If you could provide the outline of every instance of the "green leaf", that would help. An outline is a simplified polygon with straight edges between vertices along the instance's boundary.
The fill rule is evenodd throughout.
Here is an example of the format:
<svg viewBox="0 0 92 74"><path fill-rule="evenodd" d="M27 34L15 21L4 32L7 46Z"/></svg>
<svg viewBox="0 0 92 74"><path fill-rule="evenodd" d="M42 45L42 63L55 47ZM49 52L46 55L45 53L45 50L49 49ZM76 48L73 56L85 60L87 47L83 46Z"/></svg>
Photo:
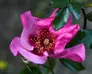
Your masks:
<svg viewBox="0 0 92 74"><path fill-rule="evenodd" d="M68 43L66 47L71 47L78 44L83 43L84 43L84 44L87 49L90 48L91 48L92 44L92 30L80 30L72 40Z"/></svg>
<svg viewBox="0 0 92 74"><path fill-rule="evenodd" d="M60 59L61 64L62 64L71 70L75 72L80 71L85 69L81 63L75 62L71 60L67 59Z"/></svg>
<svg viewBox="0 0 92 74"><path fill-rule="evenodd" d="M31 68L30 66L30 70L27 68L23 69L19 74L42 74L42 72L41 72L39 67L32 66Z"/></svg>
<svg viewBox="0 0 92 74"><path fill-rule="evenodd" d="M87 19L90 21L92 21L92 11L87 14Z"/></svg>
<svg viewBox="0 0 92 74"><path fill-rule="evenodd" d="M53 22L53 26L55 30L58 30L59 29L67 23L69 16L69 11L67 7L64 11L60 9L60 10L57 11L55 19Z"/></svg>
<svg viewBox="0 0 92 74"><path fill-rule="evenodd" d="M80 19L76 20L77 19L73 17L73 21L72 22L73 24L77 24L80 25L81 24L81 20Z"/></svg>
<svg viewBox="0 0 92 74"><path fill-rule="evenodd" d="M75 17L78 21L80 17L81 17L80 14L81 9L83 4L73 3L72 3L68 5L68 7L70 11Z"/></svg>
<svg viewBox="0 0 92 74"><path fill-rule="evenodd" d="M62 8L62 9L66 7L68 7L71 12L75 17L77 20L81 17L80 14L81 8L85 5L83 4L87 1L85 0L51 0L51 6L55 8Z"/></svg>
<svg viewBox="0 0 92 74"><path fill-rule="evenodd" d="M50 71L50 66L48 60L45 65L46 67L43 68L44 72L44 74L48 74L51 70ZM49 58L50 63L51 61L51 66L53 70L56 64L56 60L51 58ZM47 67L49 68L46 68Z"/></svg>
<svg viewBox="0 0 92 74"><path fill-rule="evenodd" d="M69 0L51 0L51 7L58 8L63 8L67 6L68 3L69 5Z"/></svg>

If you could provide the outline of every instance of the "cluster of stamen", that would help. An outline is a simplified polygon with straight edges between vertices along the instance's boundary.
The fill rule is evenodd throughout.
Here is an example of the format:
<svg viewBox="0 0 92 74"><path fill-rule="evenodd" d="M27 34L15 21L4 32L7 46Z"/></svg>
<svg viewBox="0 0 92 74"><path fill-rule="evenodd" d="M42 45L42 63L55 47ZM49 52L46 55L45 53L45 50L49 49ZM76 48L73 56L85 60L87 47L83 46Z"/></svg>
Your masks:
<svg viewBox="0 0 92 74"><path fill-rule="evenodd" d="M44 53L43 52L47 51L48 53L52 53L54 49L56 37L54 34L50 33L51 32L47 29L43 29L39 30L39 32L37 34L36 33L34 37L30 36L29 38L29 42L33 43L35 48L34 47L33 53L40 55Z"/></svg>

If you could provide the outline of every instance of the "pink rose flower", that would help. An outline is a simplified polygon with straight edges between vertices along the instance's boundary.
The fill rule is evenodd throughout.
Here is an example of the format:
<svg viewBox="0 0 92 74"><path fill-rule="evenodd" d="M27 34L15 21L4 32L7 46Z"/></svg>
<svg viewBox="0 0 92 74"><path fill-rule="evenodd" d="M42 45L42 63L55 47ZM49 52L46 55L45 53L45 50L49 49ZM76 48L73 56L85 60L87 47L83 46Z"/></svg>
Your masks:
<svg viewBox="0 0 92 74"><path fill-rule="evenodd" d="M81 62L84 61L85 57L85 48L83 44L80 44L73 47L69 48L66 49L65 47L68 42L74 37L80 28L78 25L79 24L72 24L72 18L71 14L66 25L61 28L57 31L54 30L52 26L52 21L54 20L55 16L55 14L58 9L55 9L55 10L50 17L43 19L38 18L34 16L33 17L30 11L25 12L25 13L20 15L23 26L23 30L21 36L22 37L15 37L12 41L10 45L10 49L14 56L17 56L19 54L23 56L25 58L31 62L35 63L36 64L44 64L46 61L48 57L57 58L65 58L70 59L77 62Z"/></svg>

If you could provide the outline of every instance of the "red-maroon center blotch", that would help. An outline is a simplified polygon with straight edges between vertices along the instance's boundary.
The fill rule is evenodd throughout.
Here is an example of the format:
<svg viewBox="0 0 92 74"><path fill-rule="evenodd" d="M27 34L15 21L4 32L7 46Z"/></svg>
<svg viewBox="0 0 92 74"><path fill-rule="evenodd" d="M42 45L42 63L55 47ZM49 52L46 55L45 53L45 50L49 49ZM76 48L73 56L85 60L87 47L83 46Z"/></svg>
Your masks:
<svg viewBox="0 0 92 74"><path fill-rule="evenodd" d="M49 53L53 53L54 48L55 44L56 36L53 34L47 29L40 29L39 32L36 32L38 33L33 36L31 34L29 37L29 43L34 45L34 50L32 52L39 55L44 55L42 54L46 51Z"/></svg>

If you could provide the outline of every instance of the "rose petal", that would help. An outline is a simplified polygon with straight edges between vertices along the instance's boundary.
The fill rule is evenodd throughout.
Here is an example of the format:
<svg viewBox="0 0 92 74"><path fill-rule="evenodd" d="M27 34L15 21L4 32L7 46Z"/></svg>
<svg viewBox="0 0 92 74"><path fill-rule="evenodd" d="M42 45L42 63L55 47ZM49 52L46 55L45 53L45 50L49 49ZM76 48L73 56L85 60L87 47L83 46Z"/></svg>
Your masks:
<svg viewBox="0 0 92 74"><path fill-rule="evenodd" d="M30 44L31 42L29 44L29 40L28 39L30 38L28 38L30 34L26 31L28 30L23 29L21 36L21 42L22 44L27 50L32 51L34 47Z"/></svg>
<svg viewBox="0 0 92 74"><path fill-rule="evenodd" d="M47 57L45 56L38 56L28 51L24 48L22 47L21 42L19 37L15 37L12 41L10 45L10 49L14 56L17 56L18 52L24 57L31 62L38 64L44 64L46 61Z"/></svg>
<svg viewBox="0 0 92 74"><path fill-rule="evenodd" d="M49 18L45 18L47 19L43 19L37 22L37 25L40 26L44 27L45 26L49 26L51 23L51 19Z"/></svg>
<svg viewBox="0 0 92 74"><path fill-rule="evenodd" d="M22 15L20 16L23 24L23 30L21 36L21 41L23 46L28 50L33 50L33 46L30 45L28 41L28 38L31 33L33 35L36 31L36 23L38 20L38 18L32 16L30 11L25 12L24 14L20 14Z"/></svg>
<svg viewBox="0 0 92 74"><path fill-rule="evenodd" d="M19 49L19 53L25 58L31 62L32 62L36 64L44 64L46 62L47 58L46 56L40 56L36 55L31 52L28 51L21 47Z"/></svg>
<svg viewBox="0 0 92 74"><path fill-rule="evenodd" d="M75 36L79 29L79 26L77 25L71 25L73 26L68 26L60 30L62 31L60 32L58 38L57 36L55 47L55 52L54 50L55 54L57 53L61 53L64 49L67 43ZM62 32L62 33L61 34L61 32ZM64 32L64 33L63 34L63 32Z"/></svg>
<svg viewBox="0 0 92 74"><path fill-rule="evenodd" d="M63 33L69 33L76 34L80 28L81 27L77 24L71 25L66 24L65 26L58 31L57 30L57 35L59 35Z"/></svg>
<svg viewBox="0 0 92 74"><path fill-rule="evenodd" d="M83 62L85 59L85 48L83 44L79 44L81 45L77 45L71 48L64 49L66 50L62 52L63 53L51 55L50 57L57 58L65 58L70 59L77 62Z"/></svg>
<svg viewBox="0 0 92 74"><path fill-rule="evenodd" d="M58 8L56 8L49 18L43 19L37 22L37 25L40 26L47 26L51 25L51 24L55 17L56 13L56 10L57 12Z"/></svg>
<svg viewBox="0 0 92 74"><path fill-rule="evenodd" d="M12 41L10 45L10 49L14 56L17 56L19 50L18 50L21 43L20 42L20 38L19 37L15 37Z"/></svg>
<svg viewBox="0 0 92 74"><path fill-rule="evenodd" d="M75 46L71 48L69 48L65 50L66 54L65 53L64 57L72 60L77 62L81 62L85 60L85 48L83 44L82 44Z"/></svg>
<svg viewBox="0 0 92 74"><path fill-rule="evenodd" d="M20 15L21 20L23 25L23 28L30 28L31 27L32 28L35 22L39 20L39 18L32 16L31 12L30 11L26 11L26 12Z"/></svg>
<svg viewBox="0 0 92 74"><path fill-rule="evenodd" d="M72 36L70 33L64 33L66 34L62 34L56 39L55 48L54 54L55 52L55 54L60 53L63 51L67 43L71 40Z"/></svg>
<svg viewBox="0 0 92 74"><path fill-rule="evenodd" d="M56 8L51 15L50 18L52 18L52 20L54 20L56 13L58 9L59 8Z"/></svg>
<svg viewBox="0 0 92 74"><path fill-rule="evenodd" d="M67 23L68 24L72 24L72 18L73 18L71 13L70 12L69 17Z"/></svg>

